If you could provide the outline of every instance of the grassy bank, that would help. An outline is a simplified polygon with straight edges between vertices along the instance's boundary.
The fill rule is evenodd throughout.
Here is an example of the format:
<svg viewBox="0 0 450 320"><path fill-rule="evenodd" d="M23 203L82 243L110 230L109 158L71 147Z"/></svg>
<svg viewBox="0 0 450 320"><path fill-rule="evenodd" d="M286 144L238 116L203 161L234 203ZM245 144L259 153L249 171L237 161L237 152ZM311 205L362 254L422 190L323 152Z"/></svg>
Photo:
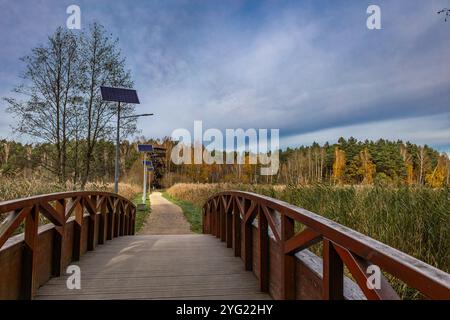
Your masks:
<svg viewBox="0 0 450 320"><path fill-rule="evenodd" d="M182 209L185 216L191 226L191 230L196 233L202 233L202 222L201 207L191 202L179 199L177 197L173 196L167 192L163 192L163 197L177 205Z"/></svg>
<svg viewBox="0 0 450 320"><path fill-rule="evenodd" d="M141 210L140 210L138 205L142 203L142 193L138 193L133 197L132 201L137 207L135 225L135 233L138 234L143 227L145 222L147 218L150 215L151 211L151 207L150 198L148 195L147 198L145 206L145 209Z"/></svg>

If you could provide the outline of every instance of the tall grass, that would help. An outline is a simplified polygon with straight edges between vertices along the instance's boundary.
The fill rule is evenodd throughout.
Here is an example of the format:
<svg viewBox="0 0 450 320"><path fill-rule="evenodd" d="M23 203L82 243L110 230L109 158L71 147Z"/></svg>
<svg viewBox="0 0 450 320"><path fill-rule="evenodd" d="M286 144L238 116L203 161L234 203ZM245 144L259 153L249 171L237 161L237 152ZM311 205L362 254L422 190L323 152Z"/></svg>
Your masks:
<svg viewBox="0 0 450 320"><path fill-rule="evenodd" d="M168 189L167 193L173 197L194 203L201 206L207 198L220 191L233 189L251 191L277 198L324 216L400 250L442 270L450 273L450 189L434 189L422 187L404 187L396 188L377 186L372 186L363 187L359 186L339 187L323 185L282 187L218 184L180 184Z"/></svg>
<svg viewBox="0 0 450 320"><path fill-rule="evenodd" d="M43 177L34 177L26 179L22 177L10 177L0 176L0 201L16 199L37 195L76 190L80 190L79 186L75 186L69 182L65 184L60 183L54 180ZM133 199L134 195L142 191L141 186L125 183L119 183L119 194L129 199ZM101 182L88 182L85 188L88 191L102 191L113 192L114 188L114 183L106 183L99 181Z"/></svg>
<svg viewBox="0 0 450 320"><path fill-rule="evenodd" d="M74 186L70 183L62 184L54 181L54 180L43 177L34 177L26 179L22 177L6 177L0 175L0 201L10 200L24 198L36 195L46 194L69 191L79 190L78 186ZM137 193L141 192L142 188L133 184L119 183L119 194L128 199L133 199ZM100 191L113 192L114 188L114 184L110 183L96 182L88 182L84 190L91 191ZM0 224L7 218L7 214L0 214ZM41 214L40 219L41 219L40 224L45 224L49 222ZM23 223L16 231L15 234L23 232Z"/></svg>

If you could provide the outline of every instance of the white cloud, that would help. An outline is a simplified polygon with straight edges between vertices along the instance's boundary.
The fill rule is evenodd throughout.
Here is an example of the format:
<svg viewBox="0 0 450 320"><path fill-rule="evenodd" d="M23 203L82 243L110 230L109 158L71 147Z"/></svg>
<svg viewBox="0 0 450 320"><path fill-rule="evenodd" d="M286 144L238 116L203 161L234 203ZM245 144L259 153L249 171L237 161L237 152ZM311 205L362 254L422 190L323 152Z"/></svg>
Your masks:
<svg viewBox="0 0 450 320"><path fill-rule="evenodd" d="M450 42L448 38L448 25L436 14L437 8L445 7L445 1L381 1L383 31L368 31L365 26L366 8L360 3L296 2L285 7L268 2L262 3L258 14L247 15L240 12L241 2L227 2L211 5L203 4L197 8L192 2L154 3L143 1L130 6L125 2L82 2L82 10L87 23L93 19L103 22L118 37L132 69L142 105L136 107L141 112L155 112L155 117L139 120L139 126L146 136L169 136L173 129L182 127L190 129L195 120L203 120L206 127L227 128L281 128L281 133L305 141L334 139L339 132L331 128L342 128L344 133L358 132L361 139L374 138L382 134L385 138L422 141L431 144L450 144L447 128L438 129L450 102ZM409 119L420 119L420 131L408 130ZM387 130L392 123L403 124L396 130ZM20 46L33 45L33 41L23 40ZM293 144L299 144L294 138L286 138ZM24 22L19 19L16 23L23 26Z"/></svg>

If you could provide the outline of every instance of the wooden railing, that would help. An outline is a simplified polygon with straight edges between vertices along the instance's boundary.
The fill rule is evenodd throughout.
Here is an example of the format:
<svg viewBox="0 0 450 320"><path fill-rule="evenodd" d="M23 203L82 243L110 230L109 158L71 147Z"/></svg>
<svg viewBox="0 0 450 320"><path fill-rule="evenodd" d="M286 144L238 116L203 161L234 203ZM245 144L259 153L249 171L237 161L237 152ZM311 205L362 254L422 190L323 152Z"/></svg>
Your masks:
<svg viewBox="0 0 450 320"><path fill-rule="evenodd" d="M367 299L399 299L398 295L382 273L386 273L421 292L424 297L432 299L450 299L450 275L395 249L321 216L282 201L251 193L235 191L221 193L209 199L203 207L203 232L212 234L226 242L227 246L234 249L235 256L242 257L246 270L253 270L258 277L261 291L270 293L276 299L292 299L317 297L317 292L301 292L317 290L323 299L346 299L345 290L344 271L346 266L352 278ZM298 253L322 241L322 274L316 285L309 285L312 279L305 263L299 266ZM382 270L379 289L371 277L372 273L368 267L372 265L377 266L374 270ZM368 281L376 287L366 285ZM295 227L297 222L302 228ZM302 230L296 234L296 229Z"/></svg>
<svg viewBox="0 0 450 320"><path fill-rule="evenodd" d="M115 237L134 234L136 206L128 200L116 194L104 192L67 192L47 195L43 195L22 199L0 202L0 247L0 298L12 298L31 299L35 293L39 285L44 283L52 276L60 276L64 269L70 262L79 260L81 255L86 251L94 250L95 246ZM23 234L11 237L21 226L23 226ZM42 227L43 222L51 223Z"/></svg>

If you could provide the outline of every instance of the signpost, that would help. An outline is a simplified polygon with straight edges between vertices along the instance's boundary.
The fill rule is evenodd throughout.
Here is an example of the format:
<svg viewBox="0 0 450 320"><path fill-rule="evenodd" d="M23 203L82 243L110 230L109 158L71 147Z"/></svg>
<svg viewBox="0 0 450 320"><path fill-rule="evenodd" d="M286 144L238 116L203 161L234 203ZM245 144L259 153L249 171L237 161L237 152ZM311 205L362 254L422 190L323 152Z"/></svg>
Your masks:
<svg viewBox="0 0 450 320"><path fill-rule="evenodd" d="M147 178L148 172L147 167L152 167L153 169L153 165L152 161L148 160L147 159L146 157L148 152L153 152L153 146L151 145L142 144L138 145L138 151L144 154L144 158L143 162L144 168L144 175L142 203L145 205L146 201L147 189Z"/></svg>

